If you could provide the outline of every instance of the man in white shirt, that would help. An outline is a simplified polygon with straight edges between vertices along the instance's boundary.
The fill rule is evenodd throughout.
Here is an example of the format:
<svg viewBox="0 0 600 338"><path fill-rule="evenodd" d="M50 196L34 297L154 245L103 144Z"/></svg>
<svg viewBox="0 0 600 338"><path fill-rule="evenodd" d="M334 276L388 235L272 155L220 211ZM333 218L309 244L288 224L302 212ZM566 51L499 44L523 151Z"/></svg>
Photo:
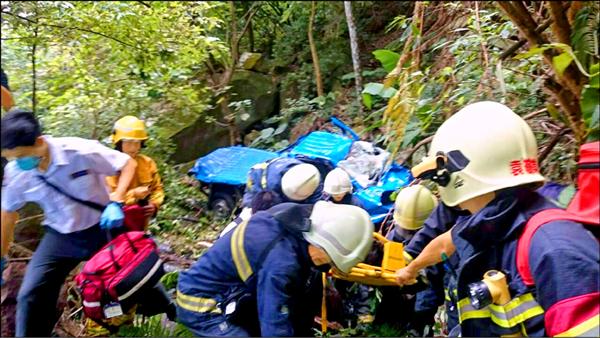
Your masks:
<svg viewBox="0 0 600 338"><path fill-rule="evenodd" d="M55 138L41 134L39 122L31 112L16 110L5 115L1 122L1 154L10 161L5 169L2 187L1 216L1 252L3 267L18 216L17 210L29 202L37 203L43 209L45 217L43 222L46 232L28 266L17 300L16 336L49 336L57 319L56 304L60 288L69 272L82 261L87 259L106 243L106 235L103 231L121 227L124 216L121 209L125 193L135 172L136 162L124 153L105 147L97 141L73 137ZM116 191L109 195L104 178L119 173L120 177Z"/></svg>

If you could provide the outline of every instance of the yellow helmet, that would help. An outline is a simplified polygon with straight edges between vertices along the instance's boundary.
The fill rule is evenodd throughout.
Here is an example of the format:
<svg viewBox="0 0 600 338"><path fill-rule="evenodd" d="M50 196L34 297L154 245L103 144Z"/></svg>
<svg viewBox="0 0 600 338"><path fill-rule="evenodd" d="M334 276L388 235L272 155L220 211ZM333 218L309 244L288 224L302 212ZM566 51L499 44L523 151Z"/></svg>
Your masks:
<svg viewBox="0 0 600 338"><path fill-rule="evenodd" d="M148 139L148 135L145 128L144 121L137 118L133 116L125 116L115 122L113 130L112 141L115 144L122 140L138 140L142 141Z"/></svg>
<svg viewBox="0 0 600 338"><path fill-rule="evenodd" d="M408 230L417 230L421 228L424 222L429 216L438 204L437 198L433 195L429 189L422 185L414 185L401 190L396 198L395 203L393 218L397 225L402 228Z"/></svg>
<svg viewBox="0 0 600 338"><path fill-rule="evenodd" d="M420 164L412 168L413 176L432 179L437 183L442 201L447 205L452 207L470 199L493 191L525 184L544 181L544 177L539 173L536 139L529 125L518 115L505 105L490 100L467 105L442 124L435 134L431 144L429 156Z"/></svg>

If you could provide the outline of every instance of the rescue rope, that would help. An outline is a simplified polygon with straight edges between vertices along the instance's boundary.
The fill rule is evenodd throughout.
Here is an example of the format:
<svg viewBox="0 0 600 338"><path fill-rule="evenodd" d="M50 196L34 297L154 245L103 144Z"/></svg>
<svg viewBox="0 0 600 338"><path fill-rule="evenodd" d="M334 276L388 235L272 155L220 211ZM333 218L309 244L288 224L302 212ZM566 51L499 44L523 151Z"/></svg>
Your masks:
<svg viewBox="0 0 600 338"><path fill-rule="evenodd" d="M321 317L321 330L323 334L327 332L327 308L326 303L327 281L327 275L326 273L322 273L322 281L323 287L322 296Z"/></svg>

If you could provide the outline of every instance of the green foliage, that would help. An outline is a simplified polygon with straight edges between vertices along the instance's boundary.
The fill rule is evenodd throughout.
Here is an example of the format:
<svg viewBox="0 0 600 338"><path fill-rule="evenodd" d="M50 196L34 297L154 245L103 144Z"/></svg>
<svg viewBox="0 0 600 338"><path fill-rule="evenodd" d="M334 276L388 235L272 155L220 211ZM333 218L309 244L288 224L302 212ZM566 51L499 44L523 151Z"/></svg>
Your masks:
<svg viewBox="0 0 600 338"><path fill-rule="evenodd" d="M152 2L149 7L129 2L64 2L8 2L2 13L3 32L18 38L3 44L3 68L9 76L19 106L27 107L33 94L30 58L27 54L36 45L37 90L38 112L47 132L52 134L100 138L108 135L115 120L127 114L142 117L166 134L172 133L185 125L188 120L201 115L209 95L205 81L197 76L204 70L204 62L210 57L220 60L228 53L216 30L223 22L216 16L223 3ZM36 31L37 38L30 37Z"/></svg>
<svg viewBox="0 0 600 338"><path fill-rule="evenodd" d="M591 76L589 84L584 86L582 90L581 101L580 100L582 114L587 131L587 142L596 141L600 139L600 86L599 82L600 74L600 64L596 64L591 66L590 69Z"/></svg>
<svg viewBox="0 0 600 338"><path fill-rule="evenodd" d="M118 337L193 337L193 334L184 326L178 323L176 324L168 321L161 315L153 316L145 319L141 316L137 315L133 325L129 325L121 327L115 336Z"/></svg>
<svg viewBox="0 0 600 338"><path fill-rule="evenodd" d="M373 97L374 96L380 97L384 99L388 99L396 94L397 90L393 87L385 88L383 84L379 83L374 83L370 82L372 83L367 83L364 87L363 91L361 92L362 96L363 102L368 109L372 109Z"/></svg>
<svg viewBox="0 0 600 338"><path fill-rule="evenodd" d="M396 66L400 57L400 54L394 52L386 49L380 49L372 52L376 59L381 63L383 67L387 72L391 72Z"/></svg>
<svg viewBox="0 0 600 338"><path fill-rule="evenodd" d="M587 67L595 56L596 60L600 57L599 46L598 32L600 29L600 4L593 2L591 4L581 9L577 14L574 21L571 33L571 43L573 47L574 53L583 65Z"/></svg>
<svg viewBox="0 0 600 338"><path fill-rule="evenodd" d="M167 290L173 289L176 288L179 275L179 271L175 271L167 273L161 277L160 281L164 286Z"/></svg>
<svg viewBox="0 0 600 338"><path fill-rule="evenodd" d="M301 122L308 114L313 118L321 117L326 119L330 114L331 108L335 102L335 94L329 93L323 97L318 97L308 101L307 97L296 100L287 99L286 108L282 109L280 113L264 121L263 124L265 128L259 131L252 131L257 135L248 146L269 150L278 151L288 146L291 128Z"/></svg>
<svg viewBox="0 0 600 338"><path fill-rule="evenodd" d="M311 2L292 2L286 10L285 17L273 45L273 55L275 64L290 70L282 80L282 91L297 93L293 98L306 97L315 97L316 89L313 78L312 58L308 46L308 38L307 33ZM343 6L341 2L317 2L314 31L315 40L319 56L322 74L327 74L323 79L325 91L332 91L336 78L352 70L347 33L347 27L343 13Z"/></svg>
<svg viewBox="0 0 600 338"><path fill-rule="evenodd" d="M338 331L328 331L325 335L319 330L314 329L315 337L401 337L410 336L407 332L398 329L392 326L387 324L377 325L367 324L369 325L360 325L360 324L355 327L342 328Z"/></svg>

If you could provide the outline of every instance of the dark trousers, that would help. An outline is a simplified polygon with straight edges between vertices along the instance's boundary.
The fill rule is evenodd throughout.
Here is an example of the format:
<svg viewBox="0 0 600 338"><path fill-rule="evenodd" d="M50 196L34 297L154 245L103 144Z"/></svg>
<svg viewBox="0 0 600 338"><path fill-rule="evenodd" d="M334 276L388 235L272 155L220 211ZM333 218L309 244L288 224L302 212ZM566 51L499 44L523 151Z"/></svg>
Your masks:
<svg viewBox="0 0 600 338"><path fill-rule="evenodd" d="M138 303L137 313L148 317L163 313L167 313L169 319L175 320L176 314L175 305L167 293L163 284L159 282L154 286L140 292Z"/></svg>
<svg viewBox="0 0 600 338"><path fill-rule="evenodd" d="M62 234L50 228L46 228L46 232L27 267L23 282L19 291L17 299L16 328L16 336L50 336L58 317L56 305L61 286L70 272L82 261L87 260L107 242L106 233L96 225L85 230L67 234Z"/></svg>
<svg viewBox="0 0 600 338"><path fill-rule="evenodd" d="M202 314L190 311L177 306L177 320L184 325L197 337L214 337L229 336L248 337L252 335L244 328L227 320L226 316L223 314Z"/></svg>

